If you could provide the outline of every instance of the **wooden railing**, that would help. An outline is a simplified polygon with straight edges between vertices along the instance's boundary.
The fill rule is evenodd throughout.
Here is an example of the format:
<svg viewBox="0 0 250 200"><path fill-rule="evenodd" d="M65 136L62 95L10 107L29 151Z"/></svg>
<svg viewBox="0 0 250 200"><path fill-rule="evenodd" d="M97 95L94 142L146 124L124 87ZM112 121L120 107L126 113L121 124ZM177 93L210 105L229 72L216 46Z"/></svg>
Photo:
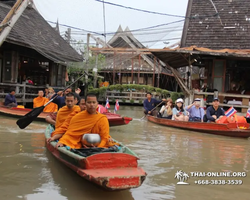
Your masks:
<svg viewBox="0 0 250 200"><path fill-rule="evenodd" d="M197 98L202 98L206 95L212 95L214 97L218 97L220 101L220 105L224 107L232 107L232 106L236 108L240 108L241 110L241 112L247 112L247 109L250 107L249 104L250 95L238 94L227 93L223 93L215 91L214 93L208 92L194 92L194 99ZM237 101L228 101L228 103L224 103L223 100L224 102L225 97L231 97L233 99L241 98L241 105L233 103ZM207 105L212 105L212 103L204 103Z"/></svg>
<svg viewBox="0 0 250 200"><path fill-rule="evenodd" d="M39 90L43 90L43 92L46 87L50 87L48 85L38 86L30 85L23 82L22 84L8 83L0 83L0 102L4 102L5 96L9 93L6 93L7 90L8 92L10 88L15 88L15 92L16 92L15 96L18 103L24 103L33 102L33 99L36 97ZM64 88L62 87L53 87L53 89L58 89L60 90Z"/></svg>
<svg viewBox="0 0 250 200"><path fill-rule="evenodd" d="M100 96L99 97L99 101L106 101L106 98L109 98L109 101L112 102L118 99L119 102L130 103L134 102L135 103L142 103L143 101L146 97L146 93L144 92L140 92L130 91L126 92L106 91L106 93Z"/></svg>

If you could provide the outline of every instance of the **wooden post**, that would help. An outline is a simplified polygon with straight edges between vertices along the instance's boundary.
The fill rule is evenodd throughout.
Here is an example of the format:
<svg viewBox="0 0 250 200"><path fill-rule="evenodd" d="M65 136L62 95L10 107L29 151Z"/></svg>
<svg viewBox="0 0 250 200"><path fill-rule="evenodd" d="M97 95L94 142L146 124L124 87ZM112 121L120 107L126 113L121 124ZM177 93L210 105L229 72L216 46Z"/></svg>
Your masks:
<svg viewBox="0 0 250 200"><path fill-rule="evenodd" d="M26 105L25 99L26 97L26 82L23 82L22 86L23 88L22 92L23 91L22 101L24 106Z"/></svg>
<svg viewBox="0 0 250 200"><path fill-rule="evenodd" d="M249 98L243 98L242 101L242 105L249 106ZM247 108L242 108L241 111L243 113L247 113L248 108L247 110Z"/></svg>
<svg viewBox="0 0 250 200"><path fill-rule="evenodd" d="M133 57L131 60L132 69L131 74L131 81L133 85Z"/></svg>
<svg viewBox="0 0 250 200"><path fill-rule="evenodd" d="M139 54L139 64L138 77L138 84L140 84L140 75L141 61L141 54Z"/></svg>
<svg viewBox="0 0 250 200"><path fill-rule="evenodd" d="M90 39L90 35L88 32L87 37L87 50L85 60L86 58L86 70L88 74L88 70L89 56L89 45ZM84 91L84 95L86 95L88 90L88 75L85 75L85 84Z"/></svg>
<svg viewBox="0 0 250 200"><path fill-rule="evenodd" d="M153 78L153 88L155 84L155 69L156 61L156 57L154 57L154 65Z"/></svg>
<svg viewBox="0 0 250 200"><path fill-rule="evenodd" d="M158 60L157 59L158 71L158 75L157 86L159 89L159 85L160 75L160 64Z"/></svg>
<svg viewBox="0 0 250 200"><path fill-rule="evenodd" d="M121 72L122 63L121 60L121 53L119 57L120 59L120 64L119 75L120 73L119 78L119 84L121 84L122 75Z"/></svg>
<svg viewBox="0 0 250 200"><path fill-rule="evenodd" d="M94 82L93 85L95 89L97 85L97 78L98 64L98 52L96 55L96 64L94 70L93 68L94 74ZM98 48L98 43L96 43L96 47Z"/></svg>
<svg viewBox="0 0 250 200"><path fill-rule="evenodd" d="M116 62L115 64L116 51L114 53L113 66L113 85L115 85L115 68Z"/></svg>
<svg viewBox="0 0 250 200"><path fill-rule="evenodd" d="M191 80L192 74L192 67L190 58L190 54L189 56L189 63L188 70L189 68L188 72L189 70L188 83L188 90L191 91L192 89L193 92L192 88L192 83L191 85L192 79ZM192 91L191 94L189 98L189 103L190 105L193 101L194 97L194 94Z"/></svg>

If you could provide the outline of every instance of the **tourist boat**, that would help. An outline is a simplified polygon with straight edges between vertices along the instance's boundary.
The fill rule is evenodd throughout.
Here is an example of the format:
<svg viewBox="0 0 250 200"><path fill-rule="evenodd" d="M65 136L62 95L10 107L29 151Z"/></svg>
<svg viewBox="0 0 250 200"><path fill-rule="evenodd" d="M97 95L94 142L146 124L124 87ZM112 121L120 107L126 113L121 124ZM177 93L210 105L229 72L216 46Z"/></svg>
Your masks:
<svg viewBox="0 0 250 200"><path fill-rule="evenodd" d="M121 190L139 187L145 179L147 174L142 168L138 167L138 163L137 160L139 159L137 155L127 147L121 144L121 149L116 152L108 152L95 154L85 157L79 155L73 152L65 147L56 148L57 142L53 141L51 142L47 142L47 139L51 137L51 133L55 130L51 125L48 125L45 132L46 144L48 150L60 161L67 166L73 170L80 176L106 189L111 190Z"/></svg>
<svg viewBox="0 0 250 200"><path fill-rule="evenodd" d="M226 124L210 123L198 122L194 122L176 121L168 119L153 117L155 116L147 116L148 121L158 124L170 127L173 127L182 129L195 131L207 133L211 134L227 136L236 137L246 138L250 137L250 131L249 124L247 123L232 123Z"/></svg>
<svg viewBox="0 0 250 200"><path fill-rule="evenodd" d="M125 125L132 121L132 118L126 117L122 117L121 115L107 112L108 113L102 113L105 114L107 116L109 123L110 126L114 126ZM23 108L12 108L0 107L0 113L6 115L15 117L19 117L19 118L25 115L29 112L31 111L31 109ZM38 121L45 121L46 116L50 113L46 113L42 112L36 119Z"/></svg>

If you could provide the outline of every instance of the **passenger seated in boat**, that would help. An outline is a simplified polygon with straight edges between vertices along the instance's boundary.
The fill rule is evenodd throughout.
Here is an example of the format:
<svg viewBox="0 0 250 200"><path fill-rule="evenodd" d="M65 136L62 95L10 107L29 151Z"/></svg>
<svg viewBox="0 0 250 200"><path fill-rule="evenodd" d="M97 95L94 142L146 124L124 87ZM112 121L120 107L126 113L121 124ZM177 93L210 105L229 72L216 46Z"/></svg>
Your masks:
<svg viewBox="0 0 250 200"><path fill-rule="evenodd" d="M62 135L66 132L72 118L77 114L82 111L86 110L86 106L85 99L81 99L79 104L80 110L77 110L71 113L59 128L58 128L53 132L52 132L51 136L52 137L47 140L48 142L53 141L55 141L62 137Z"/></svg>
<svg viewBox="0 0 250 200"><path fill-rule="evenodd" d="M206 122L215 122L220 119L225 115L225 111L219 106L220 103L218 98L214 98L212 104L212 106L208 107L206 111L206 115L204 115L203 121Z"/></svg>
<svg viewBox="0 0 250 200"><path fill-rule="evenodd" d="M185 110L189 112L189 121L202 122L203 122L204 110L204 109L200 107L200 102L202 101L198 98L197 97L191 105L185 107Z"/></svg>
<svg viewBox="0 0 250 200"><path fill-rule="evenodd" d="M41 90L39 90L38 93L38 97L34 98L33 101L33 108L40 107L46 104L47 100L48 99L42 96L44 96L44 92Z"/></svg>
<svg viewBox="0 0 250 200"><path fill-rule="evenodd" d="M15 89L10 89L10 93L6 95L4 104L5 106L10 108L13 107L17 107L17 102L15 96Z"/></svg>
<svg viewBox="0 0 250 200"><path fill-rule="evenodd" d="M46 116L46 122L50 124L55 126L57 114L57 112L53 112L55 113L50 113L50 114ZM99 104L97 108L97 111L101 113L105 113L106 111L105 107L103 107L103 106ZM85 103L85 99L83 99L84 101ZM81 107L80 103L79 106Z"/></svg>
<svg viewBox="0 0 250 200"><path fill-rule="evenodd" d="M115 144L109 139L111 138L109 134L109 124L108 120L106 116L96 111L97 105L98 105L97 98L95 94L88 94L85 99L86 103L86 110L79 113L72 118L66 132L60 139L57 145L57 147L68 146L71 148L80 148L82 147L81 140L82 136L87 133L96 133L100 135L101 139L101 141L98 147L107 147L112 146Z"/></svg>
<svg viewBox="0 0 250 200"><path fill-rule="evenodd" d="M147 99L145 99L143 104L144 108L144 113L150 115L155 116L157 115L157 111L155 110L151 112L151 110L155 108L157 104L161 103L162 101L166 101L166 99L158 100L157 100L153 98L152 99L152 94L149 92L147 92Z"/></svg>
<svg viewBox="0 0 250 200"><path fill-rule="evenodd" d="M162 118L168 119L172 119L172 114L173 114L172 110L173 106L173 103L171 98L168 98L166 104L162 106L159 112L159 117Z"/></svg>
<svg viewBox="0 0 250 200"><path fill-rule="evenodd" d="M76 106L77 101L77 97L72 93L68 93L65 100L66 106L63 107L58 111L56 119L55 129L58 129L64 122L71 113L76 111L80 111L80 108L77 104Z"/></svg>
<svg viewBox="0 0 250 200"><path fill-rule="evenodd" d="M62 107L66 105L65 102L66 96L68 93L72 93L72 89L70 88L68 88L68 89L63 92L64 91L61 91L57 92L57 95L60 95L52 101L54 102L54 103L58 105L58 110L62 108ZM79 93L82 91L79 89L80 88L76 89L74 94L77 98L77 104L78 104L81 98L80 99ZM56 95L56 94L52 97L53 99Z"/></svg>
<svg viewBox="0 0 250 200"><path fill-rule="evenodd" d="M58 111L58 107L57 104L56 104L52 102L51 102L44 108L43 112L48 112L53 113ZM47 96L47 99L45 103L47 103L51 98L54 94L53 93L49 93Z"/></svg>
<svg viewBox="0 0 250 200"><path fill-rule="evenodd" d="M176 100L176 104L172 111L173 111L173 113L172 120L181 121L188 121L189 117L187 116L187 112L184 110L183 105L184 101L183 103L183 99L180 98Z"/></svg>

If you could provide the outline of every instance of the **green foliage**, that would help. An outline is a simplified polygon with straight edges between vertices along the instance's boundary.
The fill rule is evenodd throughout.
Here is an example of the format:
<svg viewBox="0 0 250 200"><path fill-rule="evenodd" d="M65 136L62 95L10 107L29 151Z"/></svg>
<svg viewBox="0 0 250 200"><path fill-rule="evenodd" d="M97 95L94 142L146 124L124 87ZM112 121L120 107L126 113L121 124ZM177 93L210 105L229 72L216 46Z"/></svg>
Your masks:
<svg viewBox="0 0 250 200"><path fill-rule="evenodd" d="M97 65L97 69L101 69L104 65L106 60L106 57L104 55L100 54L98 54L98 58ZM97 55L92 55L91 53L91 57L90 55L88 62L90 68L92 68L96 67L96 57Z"/></svg>
<svg viewBox="0 0 250 200"><path fill-rule="evenodd" d="M171 98L173 101L174 103L179 97L180 99L180 93L174 92L172 92L170 98L171 96Z"/></svg>
<svg viewBox="0 0 250 200"><path fill-rule="evenodd" d="M150 92L155 95L158 95L163 98L166 98L170 96L174 102L177 98L183 98L183 93L171 92L170 92L167 90L150 86L145 85L131 84L126 84L120 85L122 84L111 85L108 87L93 88L93 84L89 84L89 92L101 95L105 94L107 90L112 91L123 92L123 91L127 92L129 90L134 90L144 92ZM126 102L126 98L125 100L123 97L122 102ZM139 100L139 104L142 104L141 100L140 102ZM115 102L115 100L110 100L113 102Z"/></svg>
<svg viewBox="0 0 250 200"><path fill-rule="evenodd" d="M133 104L134 102L133 98L132 100L131 98L130 103Z"/></svg>
<svg viewBox="0 0 250 200"><path fill-rule="evenodd" d="M146 92L151 92L155 91L155 88L152 86L148 86Z"/></svg>
<svg viewBox="0 0 250 200"><path fill-rule="evenodd" d="M108 89L111 91L114 90L116 90L116 85L110 85Z"/></svg>
<svg viewBox="0 0 250 200"><path fill-rule="evenodd" d="M140 101L139 99L139 104L143 105L141 104L143 104L141 99Z"/></svg>
<svg viewBox="0 0 250 200"><path fill-rule="evenodd" d="M106 92L108 88L106 87L102 87L96 90L100 91L99 92L99 94L105 94L105 92Z"/></svg>
<svg viewBox="0 0 250 200"><path fill-rule="evenodd" d="M162 89L160 88L156 88L155 90L158 95L162 94Z"/></svg>
<svg viewBox="0 0 250 200"><path fill-rule="evenodd" d="M168 90L162 90L162 95L166 96L170 94Z"/></svg>
<svg viewBox="0 0 250 200"><path fill-rule="evenodd" d="M99 92L98 88L91 88L93 89L89 89L89 93L93 93L98 95L99 93Z"/></svg>

